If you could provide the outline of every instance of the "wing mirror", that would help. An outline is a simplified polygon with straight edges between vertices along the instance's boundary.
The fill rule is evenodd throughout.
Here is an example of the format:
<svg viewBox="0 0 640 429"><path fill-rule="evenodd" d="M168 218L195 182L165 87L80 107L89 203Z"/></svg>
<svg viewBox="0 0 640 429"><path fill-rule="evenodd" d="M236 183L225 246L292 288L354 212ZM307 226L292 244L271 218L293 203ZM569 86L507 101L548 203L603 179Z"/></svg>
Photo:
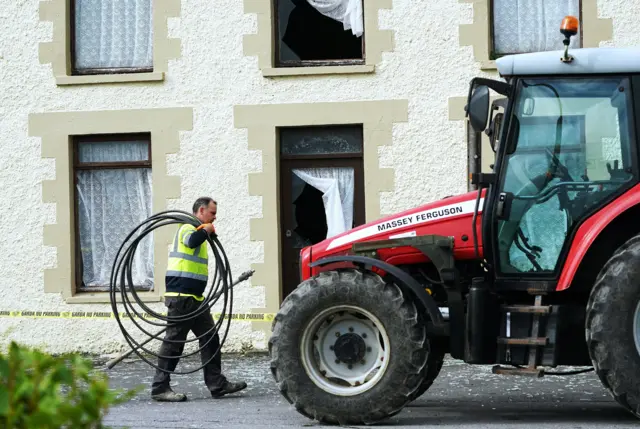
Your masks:
<svg viewBox="0 0 640 429"><path fill-rule="evenodd" d="M485 85L478 85L469 99L467 107L467 112L469 119L471 125L476 132L481 132L485 130L487 126L490 99L489 94L489 87Z"/></svg>
<svg viewBox="0 0 640 429"><path fill-rule="evenodd" d="M497 113L494 118L489 127L485 132L489 136L490 145L494 153L496 152L496 143L498 140L500 135L502 123L504 115L503 113Z"/></svg>
<svg viewBox="0 0 640 429"><path fill-rule="evenodd" d="M497 98L491 105L491 112L489 120L489 126L485 132L485 134L489 137L490 145L494 153L496 152L500 137L504 118L504 112L499 112L494 115L494 113L500 109L506 110L508 99L504 98Z"/></svg>

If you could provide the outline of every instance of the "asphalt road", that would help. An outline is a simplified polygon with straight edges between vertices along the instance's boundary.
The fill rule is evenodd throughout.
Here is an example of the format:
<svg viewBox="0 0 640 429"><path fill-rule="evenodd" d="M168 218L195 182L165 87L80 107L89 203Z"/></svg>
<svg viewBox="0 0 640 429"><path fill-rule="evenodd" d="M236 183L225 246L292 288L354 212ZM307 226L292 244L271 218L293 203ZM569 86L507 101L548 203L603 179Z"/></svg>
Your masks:
<svg viewBox="0 0 640 429"><path fill-rule="evenodd" d="M569 377L548 376L542 379L534 380L528 378L492 375L490 366L471 366L448 360L440 375L430 390L396 416L377 426L382 427L407 428L444 426L455 428L478 428L494 427L543 429L548 428L588 429L593 428L637 428L640 423L616 404L604 389L593 372ZM189 401L181 403L157 403L151 400L148 387L152 377L152 368L141 361L125 361L108 372L113 388L131 388L141 384L146 388L131 401L113 408L104 422L114 428L130 427L134 429L183 428L262 428L324 427L297 413L279 393L270 374L267 356L260 355L248 357L224 357L223 370L231 380L242 378L250 385L242 394L215 400L209 397L200 372L172 377L173 390L187 393ZM194 368L191 362L181 363L177 369Z"/></svg>

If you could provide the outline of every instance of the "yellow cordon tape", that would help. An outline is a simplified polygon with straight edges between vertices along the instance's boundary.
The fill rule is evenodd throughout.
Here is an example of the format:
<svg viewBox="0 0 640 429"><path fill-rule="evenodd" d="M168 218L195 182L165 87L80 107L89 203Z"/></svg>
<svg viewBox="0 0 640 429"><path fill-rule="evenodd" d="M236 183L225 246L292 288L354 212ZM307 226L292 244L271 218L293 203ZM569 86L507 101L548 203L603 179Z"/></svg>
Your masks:
<svg viewBox="0 0 640 429"><path fill-rule="evenodd" d="M0 318L48 318L71 319L112 319L116 317L113 312L93 312L71 311L20 311L0 310ZM240 314L226 315L224 319L252 321L270 322L274 320L275 313L238 313ZM140 319L156 319L147 313L139 313L139 316L132 314L133 318ZM128 314L124 313L119 313L120 319L126 319L130 318ZM219 320L222 314L219 313L211 313L214 319ZM167 313L161 313L164 317Z"/></svg>

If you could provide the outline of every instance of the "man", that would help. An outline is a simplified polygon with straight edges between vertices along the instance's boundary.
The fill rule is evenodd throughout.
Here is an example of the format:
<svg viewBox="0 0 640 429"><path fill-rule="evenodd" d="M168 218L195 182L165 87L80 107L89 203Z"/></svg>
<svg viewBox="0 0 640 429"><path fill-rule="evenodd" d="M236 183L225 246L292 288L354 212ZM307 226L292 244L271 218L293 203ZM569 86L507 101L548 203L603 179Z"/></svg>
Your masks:
<svg viewBox="0 0 640 429"><path fill-rule="evenodd" d="M165 304L168 309L168 316L180 316L195 312L204 299L203 295L208 279L208 248L207 237L215 231L213 225L217 212L217 202L208 197L201 197L196 200L193 206L193 214L203 223L198 229L188 224L181 224L175 236L169 258L166 282ZM174 372L184 348L184 343L190 330L198 337L215 327L211 314L207 311L195 318L168 328L165 334L165 340L161 346L158 356L171 356L171 358L159 358L157 367ZM214 353L219 352L203 369L205 383L214 398L237 392L247 387L245 382L230 383L221 373L221 354L218 350L219 346L219 337L216 331L212 338L210 333L199 340L201 349L209 340L208 345L201 352L201 359L203 363L209 360ZM177 402L188 400L185 394L172 392L169 373L157 369L152 384L151 398L158 401ZM166 340L177 342L172 343Z"/></svg>

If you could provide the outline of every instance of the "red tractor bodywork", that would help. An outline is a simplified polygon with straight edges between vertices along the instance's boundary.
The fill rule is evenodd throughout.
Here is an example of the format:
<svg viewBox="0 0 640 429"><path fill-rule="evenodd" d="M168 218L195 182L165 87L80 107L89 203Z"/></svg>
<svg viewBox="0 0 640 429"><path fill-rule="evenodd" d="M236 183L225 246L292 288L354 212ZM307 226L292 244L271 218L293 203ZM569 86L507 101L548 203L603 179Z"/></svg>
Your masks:
<svg viewBox="0 0 640 429"><path fill-rule="evenodd" d="M567 259L564 264L558 283L556 290L561 291L568 289L571 285L575 275L578 270L585 255L594 242L607 226L614 222L617 218L628 210L640 204L640 185L637 185L589 218L579 227L571 244Z"/></svg>
<svg viewBox="0 0 640 429"><path fill-rule="evenodd" d="M417 236L434 235L454 237L454 256L456 260L476 259L472 227L472 220L476 203L477 191L450 197L371 222L303 249L301 253L301 276L303 280L324 271L351 264L338 263L312 268L308 266L311 262L331 256L349 254L353 243ZM405 246L379 250L379 259L393 265L408 265L428 262L428 258L414 247ZM482 240L480 231L482 219L482 209L483 201L481 198L476 221L479 257L482 257Z"/></svg>
<svg viewBox="0 0 640 429"><path fill-rule="evenodd" d="M353 242L360 242L389 239L405 236L439 235L453 237L454 245L454 256L456 260L476 259L472 229L473 210L477 193L473 192L450 197L365 224L344 233L303 249L301 253L301 281L324 271L351 265L350 263L338 263L314 267L308 265L313 262L331 256L349 254ZM556 291L561 291L569 289L585 255L599 235L621 214L640 203L640 184L625 193L584 221L577 231L571 243L570 249L557 284ZM379 250L380 259L392 265L408 265L429 262L424 254L413 247L405 246ZM482 203L481 199L476 222L478 229L478 257L483 258L483 245L480 230L482 222ZM459 213L443 213L453 208L461 208ZM442 214L428 218L424 215L430 213ZM390 226L380 230L380 226ZM481 194L484 199L485 192Z"/></svg>

